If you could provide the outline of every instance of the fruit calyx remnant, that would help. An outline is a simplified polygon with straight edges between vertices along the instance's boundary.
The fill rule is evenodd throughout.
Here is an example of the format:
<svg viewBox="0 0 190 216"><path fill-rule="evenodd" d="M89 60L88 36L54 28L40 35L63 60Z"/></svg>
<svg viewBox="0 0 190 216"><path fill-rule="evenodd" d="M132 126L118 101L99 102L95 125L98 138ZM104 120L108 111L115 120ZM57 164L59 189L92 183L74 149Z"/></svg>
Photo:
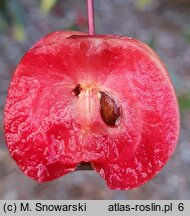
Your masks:
<svg viewBox="0 0 190 216"><path fill-rule="evenodd" d="M110 94L103 92L99 92L101 93L100 102L100 110L103 121L109 126L118 126L118 121L121 115L121 108L111 95L108 95Z"/></svg>
<svg viewBox="0 0 190 216"><path fill-rule="evenodd" d="M93 170L93 169L90 162L82 162L80 163L79 163L76 169L75 170L75 171L82 170Z"/></svg>
<svg viewBox="0 0 190 216"><path fill-rule="evenodd" d="M77 84L75 88L73 89L73 93L76 97L77 96L81 93L82 89L81 85L79 84Z"/></svg>

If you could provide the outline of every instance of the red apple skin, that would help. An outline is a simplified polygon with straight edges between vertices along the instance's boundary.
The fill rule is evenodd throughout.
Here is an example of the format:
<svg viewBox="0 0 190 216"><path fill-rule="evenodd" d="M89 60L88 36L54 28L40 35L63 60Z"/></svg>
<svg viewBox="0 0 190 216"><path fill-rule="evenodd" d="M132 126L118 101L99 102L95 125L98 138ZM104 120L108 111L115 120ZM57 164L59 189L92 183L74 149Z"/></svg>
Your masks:
<svg viewBox="0 0 190 216"><path fill-rule="evenodd" d="M134 188L147 182L160 171L170 158L175 150L179 133L179 112L175 93L165 66L153 50L140 41L127 37L112 35L98 35L90 36L80 32L64 31L58 31L45 36L26 53L17 67L10 85L4 113L4 124L6 141L11 155L24 174L39 182L50 181L75 170L80 162L90 162L92 166L105 180L110 189L121 189L125 190ZM100 92L107 92L121 108L121 115L115 126L108 126L104 121L100 113ZM80 83L82 90L79 95L74 95L73 90Z"/></svg>

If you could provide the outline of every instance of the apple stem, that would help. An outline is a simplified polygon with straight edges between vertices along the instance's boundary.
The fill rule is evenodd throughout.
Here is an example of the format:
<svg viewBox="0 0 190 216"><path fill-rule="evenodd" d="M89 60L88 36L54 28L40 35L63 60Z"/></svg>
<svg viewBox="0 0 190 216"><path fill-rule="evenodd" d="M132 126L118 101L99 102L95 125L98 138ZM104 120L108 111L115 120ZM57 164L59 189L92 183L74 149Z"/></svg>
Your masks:
<svg viewBox="0 0 190 216"><path fill-rule="evenodd" d="M88 34L90 35L94 35L95 33L94 17L94 0L87 0L87 6L88 22Z"/></svg>

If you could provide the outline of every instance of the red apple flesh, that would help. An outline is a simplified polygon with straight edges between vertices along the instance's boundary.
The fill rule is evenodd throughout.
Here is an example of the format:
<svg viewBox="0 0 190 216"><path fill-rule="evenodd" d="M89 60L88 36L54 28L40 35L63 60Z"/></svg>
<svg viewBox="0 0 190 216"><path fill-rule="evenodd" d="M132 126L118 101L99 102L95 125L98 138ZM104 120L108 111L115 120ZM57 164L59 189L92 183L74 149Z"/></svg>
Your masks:
<svg viewBox="0 0 190 216"><path fill-rule="evenodd" d="M151 48L139 41L131 38L113 35L88 35L78 32L58 31L45 36L26 53L18 65L11 82L6 103L4 121L5 135L10 154L24 173L33 179L42 182L55 179L75 170L80 162L90 162L92 167L103 177L110 189L131 189L141 185L148 181L160 171L174 152L177 142L179 131L179 113L175 93L165 66Z"/></svg>

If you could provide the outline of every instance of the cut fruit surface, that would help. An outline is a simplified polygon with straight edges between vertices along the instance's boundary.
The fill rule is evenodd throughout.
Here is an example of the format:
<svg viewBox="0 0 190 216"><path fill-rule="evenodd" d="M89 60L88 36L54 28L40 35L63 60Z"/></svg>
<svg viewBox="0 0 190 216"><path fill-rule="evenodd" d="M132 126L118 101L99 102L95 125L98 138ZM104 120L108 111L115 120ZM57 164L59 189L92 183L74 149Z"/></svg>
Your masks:
<svg viewBox="0 0 190 216"><path fill-rule="evenodd" d="M6 103L4 123L6 140L11 155L23 172L28 176L40 182L52 180L75 170L80 162L90 162L93 168L104 178L111 189L129 189L139 186L152 178L166 163L174 152L177 142L179 131L179 115L177 102L174 90L165 67L156 54L146 45L132 38L109 35L99 35L91 36L78 32L70 32L58 31L45 36L26 53L17 67L11 82Z"/></svg>

